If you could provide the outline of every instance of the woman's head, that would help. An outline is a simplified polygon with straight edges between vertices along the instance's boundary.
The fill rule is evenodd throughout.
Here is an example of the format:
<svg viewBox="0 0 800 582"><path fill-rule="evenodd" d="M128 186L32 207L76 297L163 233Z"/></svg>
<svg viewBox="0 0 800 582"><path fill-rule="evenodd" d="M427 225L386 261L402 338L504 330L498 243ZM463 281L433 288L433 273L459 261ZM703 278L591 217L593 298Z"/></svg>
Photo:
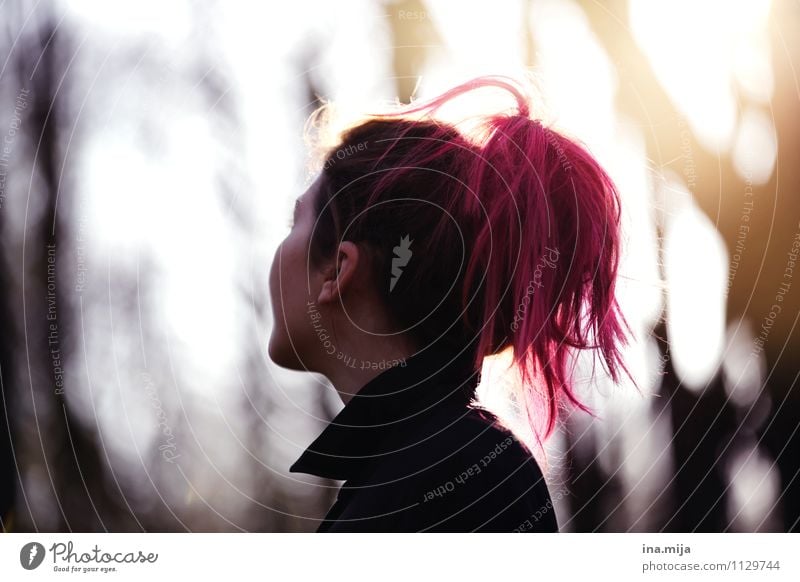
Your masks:
<svg viewBox="0 0 800 582"><path fill-rule="evenodd" d="M597 348L615 381L622 363L619 350L625 323L614 298L619 252L619 198L612 181L584 147L530 118L527 99L515 83L497 78L481 78L458 87L433 100L390 114L375 116L350 129L324 159L323 168L313 185L300 197L296 225L276 253L271 285L276 325L269 353L278 364L312 371L323 358L336 358L344 366L348 358L365 359L345 350L404 346L414 351L435 342L470 351L478 370L484 357L510 348L523 381L524 397L532 421L543 421L537 433L550 434L563 396L580 406L571 389L568 366L570 350ZM474 89L491 86L505 88L518 100L515 112L484 116L468 130L435 119L440 107Z"/></svg>

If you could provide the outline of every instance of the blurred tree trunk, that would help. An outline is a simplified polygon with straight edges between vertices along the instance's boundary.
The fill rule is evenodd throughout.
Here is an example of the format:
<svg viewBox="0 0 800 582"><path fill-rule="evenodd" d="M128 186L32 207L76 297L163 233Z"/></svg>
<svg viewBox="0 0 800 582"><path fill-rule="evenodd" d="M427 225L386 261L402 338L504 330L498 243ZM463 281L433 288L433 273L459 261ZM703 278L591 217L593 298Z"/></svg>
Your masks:
<svg viewBox="0 0 800 582"><path fill-rule="evenodd" d="M14 346L16 342L16 336L9 309L11 279L8 273L8 267L4 255L0 253L0 476L0 532L12 531L13 526L11 513L15 503L15 491L17 483L17 469L14 458L10 422L10 412L13 408L13 388L16 380L10 375L13 368ZM0 203L0 241L4 240L6 235L5 222L5 214Z"/></svg>
<svg viewBox="0 0 800 582"><path fill-rule="evenodd" d="M57 26L50 4L37 5L28 28L19 27L20 35L12 58L16 63L19 88L30 96L24 119L24 133L31 138L25 149L18 143L16 171L30 173L30 192L18 191L8 198L9 204L28 205L21 244L13 240L11 246L20 249L19 265L12 265L15 273L24 273L24 286L15 289L15 296L7 297L6 308L21 318L19 327L26 332L16 354L16 370L8 369L15 385L5 387L5 392L17 392L22 414L13 414L11 430L20 465L25 467L21 485L28 488L28 497L39 499L46 495L48 502L17 505L19 530L92 531L114 529L112 505L105 486L103 466L95 439L75 419L61 386L66 354L71 352L71 341L77 334L67 332L75 329L63 290L69 271L62 248L67 247L68 226L63 209L70 203L69 190L61 184L67 135L75 122L68 109L69 60L76 50L62 27Z"/></svg>

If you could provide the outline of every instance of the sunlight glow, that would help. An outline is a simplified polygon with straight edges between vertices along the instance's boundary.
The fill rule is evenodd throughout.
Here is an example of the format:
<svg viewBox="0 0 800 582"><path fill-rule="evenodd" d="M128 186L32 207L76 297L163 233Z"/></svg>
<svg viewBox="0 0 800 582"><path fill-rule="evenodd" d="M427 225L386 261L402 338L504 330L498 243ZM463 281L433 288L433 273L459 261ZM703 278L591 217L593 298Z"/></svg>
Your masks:
<svg viewBox="0 0 800 582"><path fill-rule="evenodd" d="M732 154L734 166L738 175L744 180L753 184L763 184L769 180L773 172L777 158L777 137L775 128L770 117L764 112L749 106L743 113L739 124Z"/></svg>
<svg viewBox="0 0 800 582"><path fill-rule="evenodd" d="M596 36L584 11L576 2L568 1L544 0L533 4L529 25L536 44L538 66L536 71L541 74L547 97L547 103L559 127L581 136L583 140L592 145L605 142L614 133L615 111L614 100L619 79L616 70L605 49Z"/></svg>
<svg viewBox="0 0 800 582"><path fill-rule="evenodd" d="M653 72L676 106L687 118L700 142L711 151L726 150L731 146L737 121L737 80L744 93L765 101L771 94L769 47L765 40L767 20L770 10L770 0L715 0L703 2L688 0L630 0L630 23L634 37L653 67Z"/></svg>
<svg viewBox="0 0 800 582"><path fill-rule="evenodd" d="M525 50L523 12L523 0L513 0L488 6L478 5L467 6L464 2L457 0L438 0L434 2L426 2L426 12L442 41L442 46L433 51L429 69L423 72L423 83L418 97L432 96L470 78L485 74L514 74L524 67L523 57Z"/></svg>
<svg viewBox="0 0 800 582"><path fill-rule="evenodd" d="M681 186L674 186L669 192L675 199L665 228L664 257L665 277L668 285L667 302L667 327L674 367L685 387L701 391L719 367L722 353L725 324L725 291L727 279L727 250L716 228L696 205L688 192Z"/></svg>

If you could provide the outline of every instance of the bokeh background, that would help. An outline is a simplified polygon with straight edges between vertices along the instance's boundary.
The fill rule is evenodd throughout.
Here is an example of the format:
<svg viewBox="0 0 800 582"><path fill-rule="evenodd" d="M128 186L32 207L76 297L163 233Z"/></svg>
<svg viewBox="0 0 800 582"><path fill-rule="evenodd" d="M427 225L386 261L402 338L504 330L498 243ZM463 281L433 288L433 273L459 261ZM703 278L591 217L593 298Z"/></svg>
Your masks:
<svg viewBox="0 0 800 582"><path fill-rule="evenodd" d="M0 527L5 531L312 531L333 500L339 483L289 473L287 469L342 405L323 377L278 369L265 355L271 322L267 277L274 250L285 234L292 204L310 181L303 121L325 99L353 115L394 99L423 98L475 75L531 72L540 82L540 106L555 126L583 140L617 181L624 201L626 242L619 299L638 336L627 356L643 392L598 376L576 378L599 415L569 414L548 444L547 475L562 531L797 531L800 523L800 336L796 329L800 312L800 3L794 0L582 0L269 2L4 0L0 6ZM492 380L488 364L480 395L502 413L504 382Z"/></svg>

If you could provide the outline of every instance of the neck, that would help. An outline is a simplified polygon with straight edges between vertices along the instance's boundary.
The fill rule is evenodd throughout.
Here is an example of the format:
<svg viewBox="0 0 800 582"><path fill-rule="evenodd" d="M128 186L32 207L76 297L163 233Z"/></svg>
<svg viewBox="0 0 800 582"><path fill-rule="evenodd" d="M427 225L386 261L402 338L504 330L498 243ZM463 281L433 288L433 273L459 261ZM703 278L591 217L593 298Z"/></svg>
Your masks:
<svg viewBox="0 0 800 582"><path fill-rule="evenodd" d="M392 346L389 350L369 349L353 350L350 354L344 349L332 355L326 354L316 371L327 377L337 391L344 404L348 403L359 390L373 379L388 369L397 365L405 365L406 360L417 352L411 346ZM373 346L377 343L372 339Z"/></svg>

